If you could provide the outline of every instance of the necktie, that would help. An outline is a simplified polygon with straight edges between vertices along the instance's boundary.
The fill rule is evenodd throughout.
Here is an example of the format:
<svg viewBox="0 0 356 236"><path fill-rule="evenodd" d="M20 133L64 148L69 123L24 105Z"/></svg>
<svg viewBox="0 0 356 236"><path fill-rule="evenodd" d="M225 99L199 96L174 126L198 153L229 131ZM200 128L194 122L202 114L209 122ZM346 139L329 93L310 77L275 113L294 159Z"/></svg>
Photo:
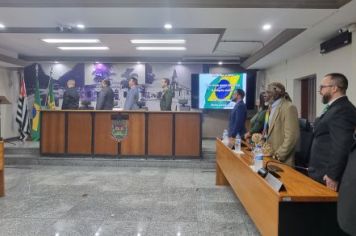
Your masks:
<svg viewBox="0 0 356 236"><path fill-rule="evenodd" d="M325 114L328 110L330 106L331 105L327 104L326 105L323 110L321 115Z"/></svg>

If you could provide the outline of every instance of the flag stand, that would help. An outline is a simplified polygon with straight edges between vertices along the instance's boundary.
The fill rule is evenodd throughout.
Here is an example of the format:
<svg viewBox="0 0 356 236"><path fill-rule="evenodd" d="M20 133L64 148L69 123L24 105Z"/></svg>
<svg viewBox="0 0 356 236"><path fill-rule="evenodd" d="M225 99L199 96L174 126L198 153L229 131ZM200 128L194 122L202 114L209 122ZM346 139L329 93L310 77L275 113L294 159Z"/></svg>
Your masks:
<svg viewBox="0 0 356 236"><path fill-rule="evenodd" d="M8 99L4 96L0 96L0 105L7 105L11 104ZM3 140L1 130L1 108L0 110L0 141L1 141Z"/></svg>

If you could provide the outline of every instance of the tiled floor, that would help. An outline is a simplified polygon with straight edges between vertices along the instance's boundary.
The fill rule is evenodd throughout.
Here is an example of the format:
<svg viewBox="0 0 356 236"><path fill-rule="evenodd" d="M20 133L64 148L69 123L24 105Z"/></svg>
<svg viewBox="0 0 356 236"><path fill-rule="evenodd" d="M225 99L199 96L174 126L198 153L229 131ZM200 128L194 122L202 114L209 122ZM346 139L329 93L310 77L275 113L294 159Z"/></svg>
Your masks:
<svg viewBox="0 0 356 236"><path fill-rule="evenodd" d="M108 235L132 235L136 236L151 235L173 235L177 236L190 235L259 235L255 227L242 206L229 187L215 187L215 171L203 169L145 168L82 167L51 166L6 167L6 197L0 199L0 235L45 235L62 236L91 235L95 236Z"/></svg>

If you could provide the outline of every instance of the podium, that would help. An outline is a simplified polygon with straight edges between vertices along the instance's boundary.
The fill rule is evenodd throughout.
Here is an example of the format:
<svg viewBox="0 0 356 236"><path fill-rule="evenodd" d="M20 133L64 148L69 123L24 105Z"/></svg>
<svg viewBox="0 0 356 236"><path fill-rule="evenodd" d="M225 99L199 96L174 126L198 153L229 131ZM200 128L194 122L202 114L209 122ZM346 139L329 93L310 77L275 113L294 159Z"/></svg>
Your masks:
<svg viewBox="0 0 356 236"><path fill-rule="evenodd" d="M8 99L4 96L0 96L0 105L7 105L11 104ZM0 111L0 142L2 139L1 124L1 108Z"/></svg>

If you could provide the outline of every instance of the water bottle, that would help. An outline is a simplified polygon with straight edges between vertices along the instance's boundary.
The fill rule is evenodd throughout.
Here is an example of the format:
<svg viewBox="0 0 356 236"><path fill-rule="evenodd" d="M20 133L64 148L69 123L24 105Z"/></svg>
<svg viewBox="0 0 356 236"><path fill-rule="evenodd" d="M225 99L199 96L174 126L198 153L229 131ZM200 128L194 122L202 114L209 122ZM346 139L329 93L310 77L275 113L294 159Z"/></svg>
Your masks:
<svg viewBox="0 0 356 236"><path fill-rule="evenodd" d="M262 168L263 168L263 153L260 145L257 145L254 150L254 167L255 171L257 171Z"/></svg>
<svg viewBox="0 0 356 236"><path fill-rule="evenodd" d="M235 139L235 152L241 152L241 139L240 135L237 135Z"/></svg>
<svg viewBox="0 0 356 236"><path fill-rule="evenodd" d="M226 145L227 145L229 141L228 138L228 133L227 129L224 129L222 138L222 142Z"/></svg>

